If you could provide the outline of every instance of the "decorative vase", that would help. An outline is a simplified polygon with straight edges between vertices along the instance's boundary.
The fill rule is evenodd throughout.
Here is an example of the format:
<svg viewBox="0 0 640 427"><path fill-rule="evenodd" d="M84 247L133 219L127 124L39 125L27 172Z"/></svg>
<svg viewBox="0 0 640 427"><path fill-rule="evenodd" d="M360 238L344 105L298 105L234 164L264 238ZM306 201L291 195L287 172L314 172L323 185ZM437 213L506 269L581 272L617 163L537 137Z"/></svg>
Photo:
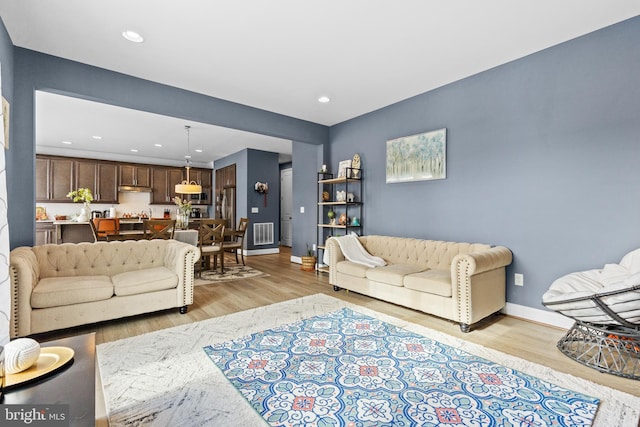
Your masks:
<svg viewBox="0 0 640 427"><path fill-rule="evenodd" d="M77 218L77 222L88 222L89 220L89 215L88 213L89 211L87 207L83 207L80 211L80 215Z"/></svg>
<svg viewBox="0 0 640 427"><path fill-rule="evenodd" d="M301 270L306 271L313 271L315 270L316 258L313 256L303 256L301 257L302 263Z"/></svg>
<svg viewBox="0 0 640 427"><path fill-rule="evenodd" d="M189 214L178 209L176 217L176 228L181 229L186 229L188 228L189 220Z"/></svg>

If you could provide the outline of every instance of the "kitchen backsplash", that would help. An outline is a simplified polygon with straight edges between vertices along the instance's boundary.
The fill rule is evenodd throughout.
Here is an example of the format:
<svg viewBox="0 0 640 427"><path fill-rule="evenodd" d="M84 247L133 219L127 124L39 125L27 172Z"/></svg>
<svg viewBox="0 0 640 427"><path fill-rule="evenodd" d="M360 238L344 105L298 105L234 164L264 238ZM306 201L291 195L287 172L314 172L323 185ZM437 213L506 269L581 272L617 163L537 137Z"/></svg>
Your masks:
<svg viewBox="0 0 640 427"><path fill-rule="evenodd" d="M115 208L117 217L122 217L126 214L131 214L135 215L145 212L148 216L150 212L152 217L163 217L164 209L169 209L171 213L171 217L175 219L177 208L175 204L159 205L150 205L151 196L150 193L131 193L121 192L118 196L120 204L91 203L91 210L100 211L108 211L111 207ZM36 203L36 206L45 207L48 219L54 219L56 215L65 215L70 218L79 214L82 204L80 203ZM207 211L211 207L202 205L196 207L203 212Z"/></svg>

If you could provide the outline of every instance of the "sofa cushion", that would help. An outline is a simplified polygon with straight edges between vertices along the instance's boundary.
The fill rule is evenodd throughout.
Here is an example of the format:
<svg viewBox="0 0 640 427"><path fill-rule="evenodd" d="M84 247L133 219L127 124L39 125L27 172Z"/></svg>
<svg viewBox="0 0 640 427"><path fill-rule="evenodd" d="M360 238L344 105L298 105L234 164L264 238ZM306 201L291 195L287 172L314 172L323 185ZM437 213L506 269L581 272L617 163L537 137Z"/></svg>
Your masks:
<svg viewBox="0 0 640 427"><path fill-rule="evenodd" d="M426 270L426 267L408 264L390 264L386 266L378 267L367 270L366 275L367 278L373 281L380 282L396 286L403 286L403 282L404 276Z"/></svg>
<svg viewBox="0 0 640 427"><path fill-rule="evenodd" d="M370 267L360 264L355 263L350 261L341 261L336 264L336 270L341 273L360 278L366 278L366 273L370 268Z"/></svg>
<svg viewBox="0 0 640 427"><path fill-rule="evenodd" d="M452 291L451 272L446 270L429 270L423 272L407 275L404 279L404 286L409 289L438 295L446 297L452 297Z"/></svg>
<svg viewBox="0 0 640 427"><path fill-rule="evenodd" d="M114 286L114 292L116 296L121 296L138 294L175 288L178 283L178 276L172 271L164 267L152 268L126 272L118 274L112 277L112 281Z"/></svg>
<svg viewBox="0 0 640 427"><path fill-rule="evenodd" d="M113 296L113 284L108 276L73 276L71 277L54 277L41 279L32 291L31 300L31 306L34 308L46 308L62 306L109 299Z"/></svg>

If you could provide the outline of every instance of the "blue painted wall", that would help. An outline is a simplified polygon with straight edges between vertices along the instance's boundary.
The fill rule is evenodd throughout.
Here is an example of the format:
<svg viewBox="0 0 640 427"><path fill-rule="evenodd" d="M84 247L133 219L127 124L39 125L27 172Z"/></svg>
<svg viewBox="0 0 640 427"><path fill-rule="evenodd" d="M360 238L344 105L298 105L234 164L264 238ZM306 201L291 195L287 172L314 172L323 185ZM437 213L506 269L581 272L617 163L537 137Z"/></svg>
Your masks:
<svg viewBox="0 0 640 427"><path fill-rule="evenodd" d="M247 251L277 248L279 241L278 237L280 228L279 217L280 208L279 201L279 166L277 153L251 149L245 149L215 161L214 168L219 169L236 163L236 225L240 217L247 217L250 221L245 239ZM254 246L253 241L253 223L274 222L274 244ZM267 195L267 205L265 208L263 195L256 193L253 187L257 181L269 183L269 191ZM251 213L251 207L258 207L258 213Z"/></svg>
<svg viewBox="0 0 640 427"><path fill-rule="evenodd" d="M280 221L279 217L280 209L280 193L279 188L280 176L278 158L278 153L249 149L248 152L248 166L246 170L247 179L246 184L248 216L250 220L250 229L247 235L247 249L252 250L258 250L278 248L279 244L280 226ZM274 223L274 244L254 246L253 242L253 224L258 223ZM269 183L269 190L266 194L266 206L265 203L265 195L255 191L255 182ZM258 207L258 213L251 213L252 207Z"/></svg>
<svg viewBox="0 0 640 427"><path fill-rule="evenodd" d="M330 128L332 168L335 172L339 161L360 153L366 177L363 222L365 233L460 241L485 242L509 247L514 252L514 263L508 270L508 302L539 308L541 296L555 278L573 271L594 268L619 261L624 254L640 245L640 48L640 17L627 21L340 124ZM393 184L385 184L385 152L386 140L447 127L447 180ZM512 280L515 272L524 274L525 287L515 287Z"/></svg>
<svg viewBox="0 0 640 427"><path fill-rule="evenodd" d="M14 47L14 88L12 108L14 143L12 149L8 152L7 163L21 166L8 171L9 190L8 195L10 208L9 215L11 247L34 244L35 224L31 215L24 214L35 210L35 187L34 90L43 90L124 107L237 129L314 144L325 144L328 140L328 128L324 126L160 84L24 49Z"/></svg>

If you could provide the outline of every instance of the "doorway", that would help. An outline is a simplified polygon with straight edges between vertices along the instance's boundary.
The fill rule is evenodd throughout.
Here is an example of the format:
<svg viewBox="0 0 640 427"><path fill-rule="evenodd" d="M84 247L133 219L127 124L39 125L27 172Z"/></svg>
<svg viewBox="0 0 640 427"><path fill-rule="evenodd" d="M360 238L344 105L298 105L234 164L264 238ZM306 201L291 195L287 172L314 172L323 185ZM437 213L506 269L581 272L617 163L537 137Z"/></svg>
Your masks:
<svg viewBox="0 0 640 427"><path fill-rule="evenodd" d="M280 245L285 246L292 247L292 218L293 214L292 199L292 168L288 168L280 170L280 193L281 191L280 210L281 216L280 220L281 240Z"/></svg>

